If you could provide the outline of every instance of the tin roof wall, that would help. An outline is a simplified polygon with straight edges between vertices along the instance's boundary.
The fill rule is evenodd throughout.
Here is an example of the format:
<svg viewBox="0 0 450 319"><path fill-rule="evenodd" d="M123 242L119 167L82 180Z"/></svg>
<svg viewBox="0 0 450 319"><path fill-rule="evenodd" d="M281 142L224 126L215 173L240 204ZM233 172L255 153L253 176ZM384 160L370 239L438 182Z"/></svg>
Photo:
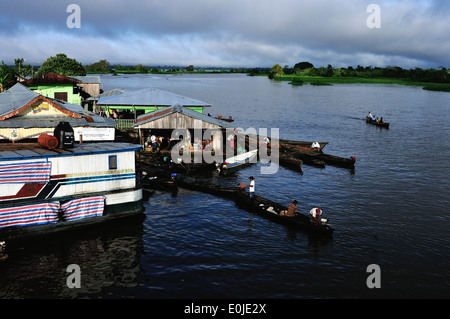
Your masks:
<svg viewBox="0 0 450 319"><path fill-rule="evenodd" d="M184 115L193 119L202 121L209 124L213 126L224 128L235 128L228 123L198 112L182 106L178 104L175 105L141 115L139 116L133 126L137 128L146 124L153 121L157 121L177 113ZM197 127L176 127L179 128L184 128L193 129ZM166 127L170 129L174 127Z"/></svg>
<svg viewBox="0 0 450 319"><path fill-rule="evenodd" d="M207 103L169 92L156 89L145 88L140 90L130 91L119 95L100 97L96 105L112 106L116 105L127 106L166 106L166 107L178 104L182 106L187 106L191 107L195 106L206 107L210 107L211 105Z"/></svg>

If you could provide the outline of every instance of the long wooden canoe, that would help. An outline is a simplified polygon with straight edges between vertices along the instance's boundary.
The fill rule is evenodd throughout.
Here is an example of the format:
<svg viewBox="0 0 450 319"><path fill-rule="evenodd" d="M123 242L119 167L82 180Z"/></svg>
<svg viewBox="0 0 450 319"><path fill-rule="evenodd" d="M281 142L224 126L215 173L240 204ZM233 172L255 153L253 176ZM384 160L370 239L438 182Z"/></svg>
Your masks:
<svg viewBox="0 0 450 319"><path fill-rule="evenodd" d="M256 195L251 199L245 190L237 188L214 185L208 185L204 183L192 182L181 179L176 183L181 187L197 191L200 191L214 195L234 200L236 204L240 206L246 210L278 223L289 227L293 227L321 235L331 236L334 230L334 229L327 224L326 223L320 224L313 223L307 215L300 213L294 217L280 216L280 212L287 209L287 207L265 198Z"/></svg>
<svg viewBox="0 0 450 319"><path fill-rule="evenodd" d="M368 117L366 117L366 121L367 123L375 125L379 127L389 128L390 124L391 123L383 122L381 123L373 120Z"/></svg>

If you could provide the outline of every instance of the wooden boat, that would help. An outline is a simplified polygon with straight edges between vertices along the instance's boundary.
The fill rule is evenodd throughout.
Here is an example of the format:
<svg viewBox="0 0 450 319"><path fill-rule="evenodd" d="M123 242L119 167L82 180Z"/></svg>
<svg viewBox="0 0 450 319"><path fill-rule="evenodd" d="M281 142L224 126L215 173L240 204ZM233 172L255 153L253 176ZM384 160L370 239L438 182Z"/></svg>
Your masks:
<svg viewBox="0 0 450 319"><path fill-rule="evenodd" d="M247 152L225 159L225 161L221 164L220 165L220 169L222 170L226 170L236 168L243 165L249 164L255 162L254 160L258 154L258 150L254 150Z"/></svg>
<svg viewBox="0 0 450 319"><path fill-rule="evenodd" d="M214 118L216 118L216 119L228 122L234 122L234 118L233 120L231 116L227 117L229 118L224 118L224 117L220 115Z"/></svg>
<svg viewBox="0 0 450 319"><path fill-rule="evenodd" d="M238 192L236 201L238 205L245 207L249 210L258 214L275 222L286 226L299 228L317 234L331 236L334 231L335 230L325 222L318 224L311 221L309 216L300 213L293 217L280 216L280 212L287 209L287 207L259 196L255 195L253 199L250 198L248 193L242 192Z"/></svg>
<svg viewBox="0 0 450 319"><path fill-rule="evenodd" d="M0 241L16 241L28 240L34 237L58 234L70 230L77 231L88 226L99 226L106 222L139 215L143 217L142 188L136 183L135 154L142 146L125 143L83 143L67 149L46 149L36 144L5 144L0 151Z"/></svg>
<svg viewBox="0 0 450 319"><path fill-rule="evenodd" d="M280 139L279 142L281 148L294 149L298 149L310 151L321 152L323 149L328 143L329 142L318 142L298 141Z"/></svg>
<svg viewBox="0 0 450 319"><path fill-rule="evenodd" d="M366 117L366 123L369 123L375 125L379 127L389 128L390 124L390 123L385 122L381 122L381 123L374 120L368 117Z"/></svg>
<svg viewBox="0 0 450 319"><path fill-rule="evenodd" d="M187 179L181 179L176 182L181 187L214 195L231 199L238 205L244 209L253 213L256 213L275 222L289 227L293 227L308 231L317 234L331 236L334 230L333 228L326 223L318 224L311 222L310 217L304 214L299 214L294 217L280 216L280 212L287 209L287 207L262 197L255 195L253 199L250 198L248 193L242 188L237 188L214 185L209 185L205 183L192 182Z"/></svg>
<svg viewBox="0 0 450 319"><path fill-rule="evenodd" d="M279 156L279 164L290 169L298 172L302 172L302 168L303 162L301 159L296 158L291 155L287 153L280 153Z"/></svg>
<svg viewBox="0 0 450 319"><path fill-rule="evenodd" d="M328 164L339 167L353 169L355 168L356 159L355 155L348 158L344 158L333 155L322 153L319 157L319 159Z"/></svg>

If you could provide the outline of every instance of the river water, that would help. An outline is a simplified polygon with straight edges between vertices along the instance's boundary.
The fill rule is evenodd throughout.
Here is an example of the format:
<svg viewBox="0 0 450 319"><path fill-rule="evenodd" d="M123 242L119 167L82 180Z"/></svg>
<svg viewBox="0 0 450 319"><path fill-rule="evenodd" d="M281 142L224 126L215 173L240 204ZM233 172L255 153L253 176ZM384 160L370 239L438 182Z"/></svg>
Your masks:
<svg viewBox="0 0 450 319"><path fill-rule="evenodd" d="M297 198L301 211L306 212L313 207L321 207L335 229L332 240L312 238L307 233L292 230L240 209L231 201L198 192L182 190L175 196L169 193L157 192L145 203L146 219L87 233L55 242L39 242L10 253L8 259L0 264L0 298L7 298L242 298L283 299L312 298L448 298L450 289L449 180L450 134L450 94L423 90L419 87L359 84L324 86L292 86L285 82L275 82L263 77L250 77L240 74L202 75L101 75L103 90L157 88L207 102L213 106L205 112L234 117L236 128L278 128L281 138L314 141L329 141L324 152L345 157L356 156L355 171L329 166L324 169L304 166L302 175L282 167L274 174L261 174L262 163L246 167L226 177L213 177L214 182L225 185L247 182L250 175L255 176L257 193L272 200L286 204ZM66 283L70 263L81 267L81 288L68 289ZM369 111L383 117L392 127L388 130L378 128L362 120ZM367 281L378 273L380 288L369 288ZM373 274L367 267L374 264L379 266L379 272Z"/></svg>

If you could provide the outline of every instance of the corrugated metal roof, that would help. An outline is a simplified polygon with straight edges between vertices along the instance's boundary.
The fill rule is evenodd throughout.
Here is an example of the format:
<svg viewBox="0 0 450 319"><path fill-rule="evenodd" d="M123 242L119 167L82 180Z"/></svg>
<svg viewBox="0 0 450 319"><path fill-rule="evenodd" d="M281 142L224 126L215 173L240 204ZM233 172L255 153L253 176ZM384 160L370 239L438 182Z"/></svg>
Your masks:
<svg viewBox="0 0 450 319"><path fill-rule="evenodd" d="M119 89L115 89L108 91L92 97L90 97L86 100L90 101L97 100L102 97L112 96L117 95L123 94L128 91L127 90Z"/></svg>
<svg viewBox="0 0 450 319"><path fill-rule="evenodd" d="M73 76L73 78L78 80L82 82L80 83L101 83L100 76L92 75L88 75L86 76Z"/></svg>
<svg viewBox="0 0 450 319"><path fill-rule="evenodd" d="M157 120L174 113L180 113L195 119L212 124L213 125L225 128L235 128L227 122L222 121L182 106L178 104L175 105L158 110L140 115L133 126L138 127L146 123Z"/></svg>
<svg viewBox="0 0 450 319"><path fill-rule="evenodd" d="M30 102L34 99L40 94L32 91L23 85L18 83L11 88L4 92L0 93L0 117L1 117L19 109Z"/></svg>
<svg viewBox="0 0 450 319"><path fill-rule="evenodd" d="M210 107L211 105L202 101L193 99L169 92L156 89L145 88L145 89L130 91L119 95L102 97L98 100L97 105L114 106L112 105L131 106L171 106L177 104L184 106L191 106Z"/></svg>

